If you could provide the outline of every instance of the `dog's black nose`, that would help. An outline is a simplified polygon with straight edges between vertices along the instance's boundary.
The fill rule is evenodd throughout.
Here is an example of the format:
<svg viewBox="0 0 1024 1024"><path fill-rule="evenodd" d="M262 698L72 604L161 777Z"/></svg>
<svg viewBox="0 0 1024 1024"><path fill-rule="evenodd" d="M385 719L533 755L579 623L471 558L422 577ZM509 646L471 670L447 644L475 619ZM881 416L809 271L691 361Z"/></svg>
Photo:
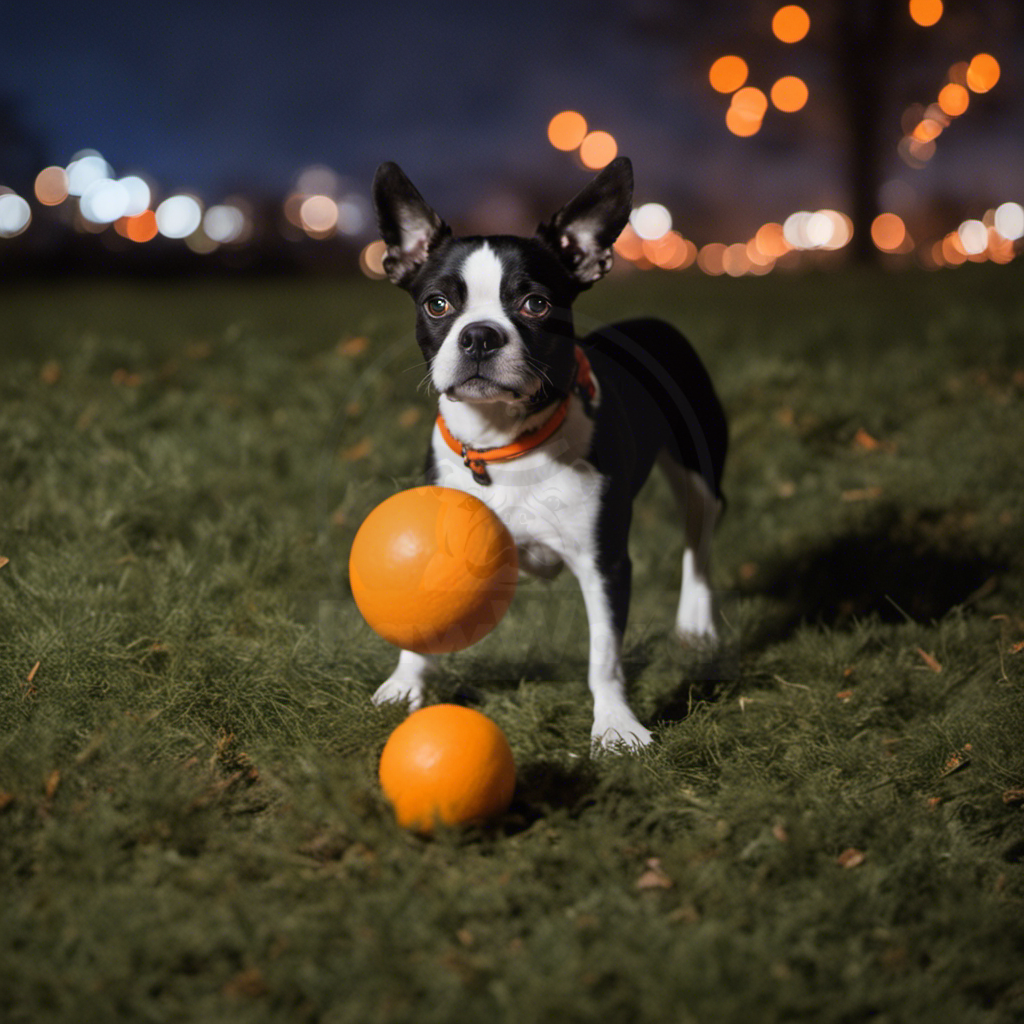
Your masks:
<svg viewBox="0 0 1024 1024"><path fill-rule="evenodd" d="M495 328L485 323L474 323L466 326L459 335L459 344L461 348L467 355L479 359L486 357L506 343L504 335Z"/></svg>

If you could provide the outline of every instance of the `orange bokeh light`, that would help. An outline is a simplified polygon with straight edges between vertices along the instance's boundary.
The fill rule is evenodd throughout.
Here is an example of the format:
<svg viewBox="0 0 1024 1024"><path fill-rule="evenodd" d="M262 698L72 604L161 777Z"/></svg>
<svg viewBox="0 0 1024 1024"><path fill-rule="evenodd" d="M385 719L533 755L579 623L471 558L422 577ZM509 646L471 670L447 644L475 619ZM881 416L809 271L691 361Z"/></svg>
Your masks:
<svg viewBox="0 0 1024 1024"><path fill-rule="evenodd" d="M925 118L917 125L911 135L912 138L921 143L927 143L933 141L941 134L943 127L940 123L931 118Z"/></svg>
<svg viewBox="0 0 1024 1024"><path fill-rule="evenodd" d="M716 60L712 65L709 72L709 80L712 88L721 93L731 93L743 86L748 76L749 71L747 63L741 57L733 55L727 55Z"/></svg>
<svg viewBox="0 0 1024 1024"><path fill-rule="evenodd" d="M909 10L910 16L915 23L923 27L929 27L937 23L942 16L944 6L942 0L909 0Z"/></svg>
<svg viewBox="0 0 1024 1024"><path fill-rule="evenodd" d="M984 93L993 88L1000 78L1001 68L995 57L986 53L982 53L975 56L969 64L966 77L968 88L977 93Z"/></svg>
<svg viewBox="0 0 1024 1024"><path fill-rule="evenodd" d="M949 82L941 89L938 98L939 107L946 115L952 117L959 116L965 112L969 104L969 92L965 87L953 82Z"/></svg>
<svg viewBox="0 0 1024 1024"><path fill-rule="evenodd" d="M573 110L566 110L555 115L549 123L547 132L549 141L554 148L567 152L574 150L580 146L587 134L587 122L581 114Z"/></svg>
<svg viewBox="0 0 1024 1024"><path fill-rule="evenodd" d="M738 110L755 117L759 120L763 118L768 106L768 100L763 91L755 87L749 86L736 91L732 100L732 106Z"/></svg>
<svg viewBox="0 0 1024 1024"><path fill-rule="evenodd" d="M119 234L134 242L143 243L150 241L157 236L158 230L156 216L152 210L147 210L135 216L123 218L117 222L115 226Z"/></svg>
<svg viewBox="0 0 1024 1024"><path fill-rule="evenodd" d="M635 261L643 257L643 242L628 222L613 244L613 248L619 255L628 260Z"/></svg>
<svg viewBox="0 0 1024 1024"><path fill-rule="evenodd" d="M728 130L738 137L749 137L755 134L760 130L762 123L761 117L742 107L731 106L727 112L725 119Z"/></svg>
<svg viewBox="0 0 1024 1024"><path fill-rule="evenodd" d="M52 206L58 205L68 198L68 179L64 168L57 166L51 166L40 171L35 180L34 191L36 199L43 205Z"/></svg>
<svg viewBox="0 0 1024 1024"><path fill-rule="evenodd" d="M770 91L771 101L778 110L789 113L799 111L807 102L809 95L809 91L803 80L796 76L784 76L776 81Z"/></svg>
<svg viewBox="0 0 1024 1024"><path fill-rule="evenodd" d="M777 39L786 43L795 43L803 39L807 34L810 28L810 19L805 9L797 5L788 5L781 8L775 13L772 23L772 30Z"/></svg>
<svg viewBox="0 0 1024 1024"><path fill-rule="evenodd" d="M760 227L754 237L754 243L759 251L766 257L779 258L789 251L791 247L785 239L783 226L776 222L768 222Z"/></svg>
<svg viewBox="0 0 1024 1024"><path fill-rule="evenodd" d="M906 239L906 229L903 220L897 215L893 213L882 213L875 218L871 226L871 237L876 247L884 251L891 252L899 249Z"/></svg>
<svg viewBox="0 0 1024 1024"><path fill-rule="evenodd" d="M587 134L580 145L579 150L580 158L585 167L591 170L598 170L606 166L616 157L618 150L617 142L610 133L598 130Z"/></svg>

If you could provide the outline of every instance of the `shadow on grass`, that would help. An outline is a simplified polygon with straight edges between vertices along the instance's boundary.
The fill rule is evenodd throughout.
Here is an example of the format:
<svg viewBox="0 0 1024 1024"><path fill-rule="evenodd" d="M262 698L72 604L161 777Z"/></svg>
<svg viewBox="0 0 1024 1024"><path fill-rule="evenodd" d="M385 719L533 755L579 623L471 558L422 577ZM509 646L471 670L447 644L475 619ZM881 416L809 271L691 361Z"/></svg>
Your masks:
<svg viewBox="0 0 1024 1024"><path fill-rule="evenodd" d="M848 629L858 620L875 616L884 623L935 622L957 607L970 604L992 592L1008 566L1004 560L982 552L970 535L970 517L950 512L922 512L907 514L893 507L880 510L863 529L828 541L799 554L767 566L759 581L752 582L744 592L765 594L780 604L780 618L766 625L754 647L789 637L802 623L814 623L835 629Z"/></svg>

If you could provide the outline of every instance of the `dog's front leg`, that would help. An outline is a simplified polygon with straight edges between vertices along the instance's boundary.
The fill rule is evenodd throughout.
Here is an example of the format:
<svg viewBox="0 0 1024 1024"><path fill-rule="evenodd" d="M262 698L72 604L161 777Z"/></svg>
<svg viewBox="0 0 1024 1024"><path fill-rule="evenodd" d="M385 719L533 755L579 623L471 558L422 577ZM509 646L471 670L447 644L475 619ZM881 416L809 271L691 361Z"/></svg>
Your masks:
<svg viewBox="0 0 1024 1024"><path fill-rule="evenodd" d="M592 748L598 751L610 751L622 746L637 749L647 745L652 739L651 733L639 722L626 701L626 684L621 662L621 644L628 604L631 566L625 556L609 578L598 569L592 558L586 557L570 565L581 586L588 618L589 634L589 659L588 682L594 704L594 717L591 734Z"/></svg>
<svg viewBox="0 0 1024 1024"><path fill-rule="evenodd" d="M400 655L399 662L393 673L373 694L372 701L376 704L408 702L409 710L413 711L422 706L424 683L435 667L435 659L431 656L403 650Z"/></svg>

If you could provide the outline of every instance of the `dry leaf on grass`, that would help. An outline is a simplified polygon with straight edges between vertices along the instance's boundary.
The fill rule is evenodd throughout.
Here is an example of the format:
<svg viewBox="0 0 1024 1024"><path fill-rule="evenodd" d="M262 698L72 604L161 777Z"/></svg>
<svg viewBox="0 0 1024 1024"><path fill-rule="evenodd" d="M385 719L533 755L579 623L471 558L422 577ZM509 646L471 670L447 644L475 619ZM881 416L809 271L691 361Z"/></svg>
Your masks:
<svg viewBox="0 0 1024 1024"><path fill-rule="evenodd" d="M942 664L931 654L918 646L917 652L927 668L933 672L937 673L941 673L943 669Z"/></svg>
<svg viewBox="0 0 1024 1024"><path fill-rule="evenodd" d="M636 889L643 891L672 888L674 884L672 880L661 867L660 858L654 857L646 860L646 869L637 880Z"/></svg>
<svg viewBox="0 0 1024 1024"><path fill-rule="evenodd" d="M837 863L845 869L850 869L855 868L863 864L866 859L866 855L863 851L851 847L843 851L837 859Z"/></svg>

